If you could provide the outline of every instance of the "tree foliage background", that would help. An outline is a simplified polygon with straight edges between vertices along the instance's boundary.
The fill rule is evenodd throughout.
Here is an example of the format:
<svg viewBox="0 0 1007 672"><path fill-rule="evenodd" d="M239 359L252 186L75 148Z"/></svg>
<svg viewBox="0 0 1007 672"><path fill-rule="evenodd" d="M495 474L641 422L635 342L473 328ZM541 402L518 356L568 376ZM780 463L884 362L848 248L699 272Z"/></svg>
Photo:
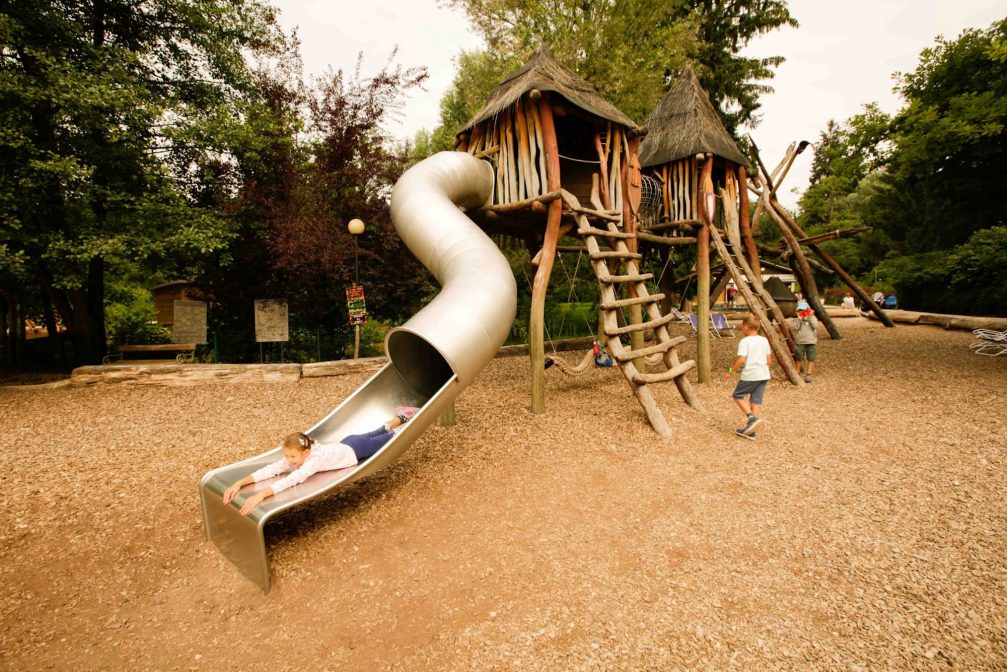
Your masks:
<svg viewBox="0 0 1007 672"><path fill-rule="evenodd" d="M798 26L783 0L580 0L446 0L446 4L464 10L477 33L486 40L486 49L459 54L455 82L441 101L440 125L432 132L421 132L414 143L417 158L449 148L455 134L481 107L493 89L513 70L529 59L540 45L548 45L556 58L593 84L607 100L640 124L687 65L691 63L730 132L742 125L758 122L759 95L772 89L764 83L773 77L773 68L783 62L783 57L753 59L739 53L752 38L783 26Z"/></svg>
<svg viewBox="0 0 1007 672"><path fill-rule="evenodd" d="M429 289L426 273L398 243L389 221L386 195L406 163L393 151L381 124L400 110L404 92L423 83L425 69L396 66L394 52L377 76L362 78L358 69L331 71L315 82L303 82L295 39L277 29L272 8L260 0L27 0L0 5L0 294L7 335L0 344L0 362L11 363L21 356L23 318L43 320L53 334L58 322L66 326L72 342L71 361L100 362L108 342L162 341L166 334L148 324L155 314L146 289L168 279L196 280L210 291L212 328L252 342L252 298L288 298L292 315L330 333L337 345L346 336L343 288L352 281L354 243L344 227L348 218L364 218L369 232L360 239L360 279L370 284L369 307L377 316L395 318L413 309ZM397 273L380 273L381 264L391 264Z"/></svg>
<svg viewBox="0 0 1007 672"><path fill-rule="evenodd" d="M800 201L801 219L808 230L818 232L863 225L872 227L871 234L828 244L840 260L864 281L896 292L903 307L923 310L1007 316L1007 222L999 187L1007 173L1007 19L985 29L969 29L953 40L941 38L921 53L916 71L896 74L897 88L905 103L902 109L890 118L871 105L841 124L829 123L816 149L810 185Z"/></svg>

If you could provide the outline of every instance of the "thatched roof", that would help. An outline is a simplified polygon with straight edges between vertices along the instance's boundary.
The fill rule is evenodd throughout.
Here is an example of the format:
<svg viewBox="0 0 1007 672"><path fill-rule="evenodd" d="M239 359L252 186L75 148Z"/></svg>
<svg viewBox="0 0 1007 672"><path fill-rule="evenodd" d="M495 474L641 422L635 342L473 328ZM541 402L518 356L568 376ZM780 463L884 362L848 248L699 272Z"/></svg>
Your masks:
<svg viewBox="0 0 1007 672"><path fill-rule="evenodd" d="M486 104L459 133L468 130L482 122L497 115L514 104L523 94L533 89L556 92L574 105L594 115L637 131L639 127L612 104L605 100L591 84L556 60L544 45L528 63L512 73L492 92Z"/></svg>
<svg viewBox="0 0 1007 672"><path fill-rule="evenodd" d="M748 162L726 130L709 99L707 92L703 89L691 68L687 67L673 86L665 95L648 117L645 124L649 132L640 145L640 162L643 167L667 163L702 152L709 152L740 165L748 166Z"/></svg>

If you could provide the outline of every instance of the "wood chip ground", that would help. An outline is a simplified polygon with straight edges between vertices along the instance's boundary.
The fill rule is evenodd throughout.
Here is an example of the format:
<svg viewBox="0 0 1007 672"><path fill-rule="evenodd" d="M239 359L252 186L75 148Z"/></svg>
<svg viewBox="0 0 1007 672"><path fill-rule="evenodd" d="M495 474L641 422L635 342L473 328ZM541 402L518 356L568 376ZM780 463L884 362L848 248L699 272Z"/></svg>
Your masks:
<svg viewBox="0 0 1007 672"><path fill-rule="evenodd" d="M98 386L86 388L0 390L0 668L14 670L755 670L991 670L1007 668L1007 357L992 360L969 352L970 334L925 326L884 329L874 321L840 320L844 341L820 340L816 380L801 392L777 380L768 391L764 423L753 443L732 436L742 416L730 400L731 381L695 386L707 413L688 410L672 384L653 388L675 434L666 442L655 437L617 370L601 370L573 379L548 371L548 413L530 414L526 357L495 359L457 403L458 427L430 429L395 466L367 481L286 515L267 529L275 588L264 597L204 540L196 483L208 469L260 452L319 419L359 384L365 375L304 379L299 382L177 387ZM736 340L714 342L714 368L722 371L733 358Z"/></svg>

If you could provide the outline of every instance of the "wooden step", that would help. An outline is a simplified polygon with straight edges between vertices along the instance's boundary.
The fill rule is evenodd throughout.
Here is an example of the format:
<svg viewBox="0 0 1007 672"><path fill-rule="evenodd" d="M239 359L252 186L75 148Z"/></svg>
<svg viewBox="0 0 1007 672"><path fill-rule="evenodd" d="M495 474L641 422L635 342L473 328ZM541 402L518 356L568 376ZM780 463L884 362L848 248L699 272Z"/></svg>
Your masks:
<svg viewBox="0 0 1007 672"><path fill-rule="evenodd" d="M639 357L648 357L666 352L690 340L685 337L676 337L670 340L648 348L642 348L638 350L620 350L617 354L614 348L609 347L613 357L620 362L628 362Z"/></svg>
<svg viewBox="0 0 1007 672"><path fill-rule="evenodd" d="M618 300L610 302L604 302L599 305L600 309L605 310L611 310L623 307L647 303L657 302L666 298L662 292L658 294L650 295Z"/></svg>
<svg viewBox="0 0 1007 672"><path fill-rule="evenodd" d="M632 239L636 237L634 233L615 232L591 227L586 228L581 228L576 231L580 236L588 235L601 236L610 238L621 239Z"/></svg>
<svg viewBox="0 0 1007 672"><path fill-rule="evenodd" d="M633 324L613 329L606 328L605 332L609 337L614 336L653 329L666 325L676 319L673 315L669 314L658 319L638 324Z"/></svg>
<svg viewBox="0 0 1007 672"><path fill-rule="evenodd" d="M633 382L637 384L647 384L658 383L673 380L685 374L689 371L695 368L696 364L694 360L688 360L675 367L666 371L652 374L632 371L630 376Z"/></svg>
<svg viewBox="0 0 1007 672"><path fill-rule="evenodd" d="M609 284L635 282L642 282L653 279L654 275L651 273L633 274L621 275L611 275L604 273L598 276L598 281Z"/></svg>
<svg viewBox="0 0 1007 672"><path fill-rule="evenodd" d="M602 251L598 252L594 252L589 255L592 260L615 258L633 259L638 260L642 258L642 255L638 253L634 253L618 251Z"/></svg>

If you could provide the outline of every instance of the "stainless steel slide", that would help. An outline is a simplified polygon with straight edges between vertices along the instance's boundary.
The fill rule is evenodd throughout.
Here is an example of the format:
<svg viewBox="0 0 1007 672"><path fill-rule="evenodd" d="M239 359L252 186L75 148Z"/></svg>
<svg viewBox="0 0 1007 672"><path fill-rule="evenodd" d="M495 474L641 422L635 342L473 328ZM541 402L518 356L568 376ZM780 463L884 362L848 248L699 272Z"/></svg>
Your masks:
<svg viewBox="0 0 1007 672"><path fill-rule="evenodd" d="M489 201L494 183L493 168L487 163L461 152L442 152L414 166L403 175L392 192L391 211L396 230L411 252L433 273L443 290L403 326L390 331L385 342L389 362L328 415L305 433L322 442L336 441L345 435L372 430L390 417L397 406L417 406L421 409L377 454L353 468L316 474L301 484L267 500L246 517L238 513L247 496L270 485L271 480L244 488L232 504L224 507L221 496L227 487L264 465L280 459L283 451L278 447L252 458L210 471L199 482L206 535L244 575L268 592L270 583L264 536L265 523L278 513L348 483L365 477L394 462L482 370L506 339L516 312L516 284L508 263L493 242L459 209L479 207Z"/></svg>

